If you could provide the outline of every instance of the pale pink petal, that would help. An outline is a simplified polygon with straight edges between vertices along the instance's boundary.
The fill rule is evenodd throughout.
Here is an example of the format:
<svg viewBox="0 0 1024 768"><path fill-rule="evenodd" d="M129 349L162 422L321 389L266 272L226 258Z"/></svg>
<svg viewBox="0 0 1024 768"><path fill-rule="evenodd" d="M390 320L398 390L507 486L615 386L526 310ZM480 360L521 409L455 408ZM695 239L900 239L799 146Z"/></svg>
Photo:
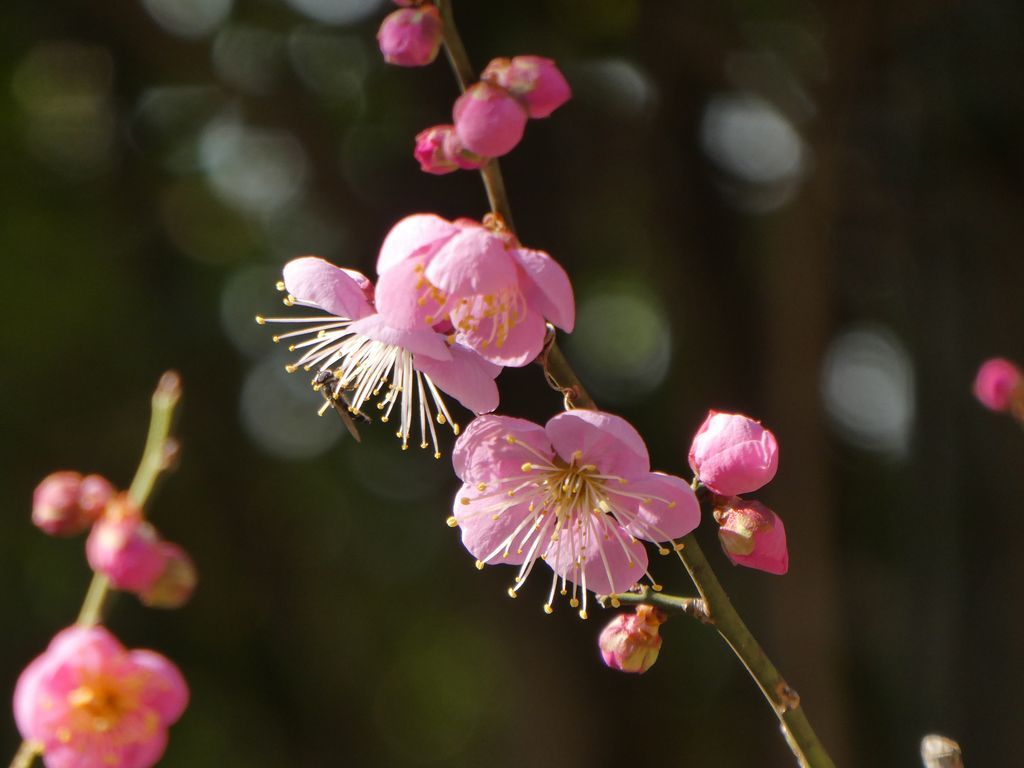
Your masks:
<svg viewBox="0 0 1024 768"><path fill-rule="evenodd" d="M430 377L439 389L455 398L465 407L477 414L493 411L497 407L499 400L498 389L494 379L501 370L501 367L485 361L474 352L460 345L456 345L449 348L452 360L446 361L433 360L427 357L415 357L414 367Z"/></svg>
<svg viewBox="0 0 1024 768"><path fill-rule="evenodd" d="M302 257L291 261L284 266L283 274L286 290L302 304L311 305L343 318L358 319L372 313L373 309L366 297L364 289L366 277L356 273L362 281L352 276L351 271L342 269L318 257Z"/></svg>
<svg viewBox="0 0 1024 768"><path fill-rule="evenodd" d="M508 252L502 239L481 226L459 229L456 235L447 240L426 266L425 276L429 282L440 289L452 300L477 294L495 294L515 288L518 280L514 262Z"/></svg>
<svg viewBox="0 0 1024 768"><path fill-rule="evenodd" d="M438 360L451 360L451 355L449 349L442 336L429 329L419 330L405 330L392 327L379 314L375 314L350 324L350 330L374 340L403 348L416 355L421 355Z"/></svg>
<svg viewBox="0 0 1024 768"><path fill-rule="evenodd" d="M439 314L440 305L425 282L423 272L426 257L417 257L402 261L379 278L376 291L376 309L394 328L423 329L431 326L438 320L434 316Z"/></svg>
<svg viewBox="0 0 1024 768"><path fill-rule="evenodd" d="M542 350L546 331L544 320L538 312L528 309L524 318L510 328L507 337L498 344L496 340L497 334L493 328L494 318L481 319L477 328L471 331L458 331L456 338L485 359L503 367L522 367L534 361ZM458 324L459 314L457 310L452 315L454 321Z"/></svg>
<svg viewBox="0 0 1024 768"><path fill-rule="evenodd" d="M648 451L642 437L626 420L612 414L586 409L575 409L557 415L547 422L545 431L555 449L564 460L570 461L576 451L582 451L582 463L594 464L605 474L631 479L646 475L650 471Z"/></svg>
<svg viewBox="0 0 1024 768"><path fill-rule="evenodd" d="M178 668L164 656L150 650L135 650L128 653L130 661L136 669L141 668L147 673L144 678L143 688L140 694L140 703L151 708L158 713L164 726L172 724L180 718L188 703L189 691L186 683Z"/></svg>
<svg viewBox="0 0 1024 768"><path fill-rule="evenodd" d="M462 543L475 559L493 564L519 565L525 558L525 552L520 552L517 546L531 527L530 523L522 524L533 515L528 508L528 500L502 511L496 516L491 512L484 510L478 511L479 507L487 502L472 502L467 505L462 503L463 498L474 499L481 495L472 485L464 485L456 497L453 512L461 531ZM513 533L517 533L508 548L508 556L503 555L506 542ZM515 531L522 525L521 531Z"/></svg>
<svg viewBox="0 0 1024 768"><path fill-rule="evenodd" d="M598 519L588 518L586 538L581 538L581 532L573 528L562 533L558 541L553 543L547 556L548 563L557 574L580 586L598 594L610 594L625 591L643 578L648 563L647 554L643 544L635 540L611 518L604 516ZM582 548L582 574L575 561Z"/></svg>
<svg viewBox="0 0 1024 768"><path fill-rule="evenodd" d="M575 305L572 287L567 274L561 266L545 252L521 248L510 251L525 274L524 293L529 305L538 311L548 320L558 327L568 332L573 331L575 318Z"/></svg>
<svg viewBox="0 0 1024 768"><path fill-rule="evenodd" d="M550 459L553 455L553 451L544 431L540 426L526 420L496 415L485 415L472 420L456 441L453 451L453 464L456 475L466 483L490 483L511 476L522 474L522 463L538 460L537 454Z"/></svg>
<svg viewBox="0 0 1024 768"><path fill-rule="evenodd" d="M654 542L662 542L683 537L699 526L701 516L700 507L695 494L688 483L676 476L653 472L645 477L629 481L621 490L632 495L640 495L646 497L635 502L634 517L626 527L634 536ZM616 489L610 483L609 490L616 503L623 498L616 493Z"/></svg>
<svg viewBox="0 0 1024 768"><path fill-rule="evenodd" d="M403 219L393 226L385 238L380 251L376 267L378 275L382 275L400 262L415 256L429 256L459 230L455 225L440 217L433 214L414 214Z"/></svg>

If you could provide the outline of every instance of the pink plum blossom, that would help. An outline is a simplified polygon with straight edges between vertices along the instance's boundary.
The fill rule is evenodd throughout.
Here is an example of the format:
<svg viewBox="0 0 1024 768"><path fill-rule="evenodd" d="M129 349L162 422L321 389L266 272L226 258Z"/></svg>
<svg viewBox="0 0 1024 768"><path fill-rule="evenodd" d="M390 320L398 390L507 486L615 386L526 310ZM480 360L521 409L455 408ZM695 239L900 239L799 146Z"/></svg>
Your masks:
<svg viewBox="0 0 1024 768"><path fill-rule="evenodd" d="M113 486L104 478L98 475L89 475L83 478L80 473L72 471L59 471L49 475L40 482L33 494L32 520L35 525L49 535L70 536L85 530L99 517L115 492Z"/></svg>
<svg viewBox="0 0 1024 768"><path fill-rule="evenodd" d="M735 564L779 575L785 574L788 570L788 553L785 530L782 520L770 509L759 502L733 498L723 505L716 508L714 512L715 520L720 524L719 537L726 556Z"/></svg>
<svg viewBox="0 0 1024 768"><path fill-rule="evenodd" d="M491 61L481 75L481 80L490 82L503 88L523 104L531 118L545 118L571 98L570 86L553 60L537 56L525 55L512 58L498 58Z"/></svg>
<svg viewBox="0 0 1024 768"><path fill-rule="evenodd" d="M165 554L161 547L161 541L154 527L142 518L141 512L123 496L111 504L107 512L94 526L86 542L86 552L88 561L93 570L106 576L114 588L134 592L141 592L153 586L165 568Z"/></svg>
<svg viewBox="0 0 1024 768"><path fill-rule="evenodd" d="M443 24L437 7L428 4L415 7L402 8L391 13L383 21L377 35L380 49L386 61L392 64L408 67L423 66L432 63L437 56L442 40Z"/></svg>
<svg viewBox="0 0 1024 768"><path fill-rule="evenodd" d="M46 768L148 768L158 762L166 748L168 727L179 719L188 703L188 688L177 667L160 654L146 650L127 650L103 627L73 626L56 635L45 652L30 663L20 675L14 693L14 717L22 737L40 748Z"/></svg>
<svg viewBox="0 0 1024 768"><path fill-rule="evenodd" d="M433 446L435 456L440 457L435 424L449 424L456 435L460 431L441 394L446 393L475 413L489 412L498 406L498 391L494 379L502 368L479 357L463 344L450 338L450 327L441 322L412 326L395 324L377 310L382 300L390 296L381 283L376 287L374 300L367 296L368 279L353 270L343 270L317 257L303 257L289 262L284 269L284 280L278 287L288 292L285 304L309 307L328 314L273 318L257 317L257 322L292 323L300 326L297 330L275 336L273 341L292 340L289 349L303 353L287 370L315 370L333 375L326 386L334 399L344 398L351 413L362 413L363 406L379 397L376 407L383 422L388 422L397 404L399 421L397 434L407 449L417 410L421 448Z"/></svg>
<svg viewBox="0 0 1024 768"><path fill-rule="evenodd" d="M463 147L453 125L439 125L424 130L417 135L414 155L423 171L436 175L443 175L461 169L479 169L486 159L470 152Z"/></svg>
<svg viewBox="0 0 1024 768"><path fill-rule="evenodd" d="M610 668L629 673L643 674L656 662L662 643L659 628L666 618L663 612L653 606L639 605L634 613L619 614L602 630L598 642L603 661Z"/></svg>
<svg viewBox="0 0 1024 768"><path fill-rule="evenodd" d="M453 116L456 133L466 149L484 157L500 157L511 151L522 138L528 117L525 107L505 89L491 83L479 82L469 87L456 101L453 108Z"/></svg>
<svg viewBox="0 0 1024 768"><path fill-rule="evenodd" d="M1020 369L1010 361L1002 358L993 358L985 361L978 370L973 387L974 396L987 408L994 411L1007 411L1011 406L1015 392L1020 388L1022 377Z"/></svg>
<svg viewBox="0 0 1024 768"><path fill-rule="evenodd" d="M732 496L755 491L770 481L775 475L778 464L778 446L774 435L758 422L744 415L718 412L711 410L693 439L689 454L689 464L704 485L718 495Z"/></svg>
<svg viewBox="0 0 1024 768"><path fill-rule="evenodd" d="M447 318L452 324L456 340L489 361L502 366L521 367L536 359L543 346L546 320L568 332L574 327L575 309L572 288L564 269L545 252L521 247L515 237L497 225L489 226L463 219L452 222L431 214L416 214L396 223L383 243L378 260L378 309L390 324L405 328L421 328Z"/></svg>
<svg viewBox="0 0 1024 768"><path fill-rule="evenodd" d="M647 552L638 539L662 543L661 553L668 554L676 541L699 525L700 509L693 490L679 477L651 471L646 446L637 431L621 417L597 411L574 410L553 416L544 427L521 419L491 415L475 418L456 443L452 463L463 485L456 497L451 525L460 527L463 543L479 565L502 563L519 566L510 594L514 597L540 559L554 571L544 611L552 612L555 592L567 595L571 583L571 605L586 617L587 591L606 595L626 590L647 574Z"/></svg>

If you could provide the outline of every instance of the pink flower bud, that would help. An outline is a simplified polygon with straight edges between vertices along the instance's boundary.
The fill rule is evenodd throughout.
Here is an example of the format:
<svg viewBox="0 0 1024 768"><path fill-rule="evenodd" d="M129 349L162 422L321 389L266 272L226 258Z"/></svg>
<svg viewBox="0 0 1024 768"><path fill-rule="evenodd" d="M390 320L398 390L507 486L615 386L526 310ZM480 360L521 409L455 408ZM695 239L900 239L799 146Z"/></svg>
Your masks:
<svg viewBox="0 0 1024 768"><path fill-rule="evenodd" d="M113 486L99 475L90 475L84 478L77 471L60 471L47 476L36 488L33 495L32 522L49 535L70 536L85 530L97 519L114 493Z"/></svg>
<svg viewBox="0 0 1024 768"><path fill-rule="evenodd" d="M141 602L148 607L170 609L179 608L189 601L197 582L197 574L193 561L184 550L171 542L161 542L159 546L163 553L165 564L163 571L152 586L138 594Z"/></svg>
<svg viewBox="0 0 1024 768"><path fill-rule="evenodd" d="M723 413L711 410L693 439L689 454L689 464L704 485L718 495L732 496L755 491L770 481L775 475L778 464L778 446L774 435L757 421L743 415Z"/></svg>
<svg viewBox="0 0 1024 768"><path fill-rule="evenodd" d="M424 172L441 175L453 172L459 169L475 170L483 165L486 159L470 152L463 147L453 125L438 125L424 130L417 135L414 155Z"/></svg>
<svg viewBox="0 0 1024 768"><path fill-rule="evenodd" d="M714 518L720 524L719 538L726 556L735 564L779 575L785 574L788 570L788 553L784 526L780 518L769 508L758 502L734 498L724 506L714 510Z"/></svg>
<svg viewBox="0 0 1024 768"><path fill-rule="evenodd" d="M134 592L141 592L151 588L164 570L166 554L160 545L160 538L153 526L142 518L141 513L123 496L114 500L107 512L94 526L86 542L86 552L88 561L93 570L106 576L114 588Z"/></svg>
<svg viewBox="0 0 1024 768"><path fill-rule="evenodd" d="M456 133L464 148L483 157L500 157L511 151L521 141L528 117L525 108L503 88L486 82L475 83L455 101L453 112Z"/></svg>
<svg viewBox="0 0 1024 768"><path fill-rule="evenodd" d="M481 79L498 85L505 89L523 104L531 118L545 118L571 98L571 88L553 60L536 56L528 55L509 58L498 58L491 61L481 75Z"/></svg>
<svg viewBox="0 0 1024 768"><path fill-rule="evenodd" d="M1011 406L1014 394L1021 384L1022 375L1020 370L1011 362L1002 358L992 358L984 362L978 370L973 387L974 396L987 408L994 411L1007 411Z"/></svg>
<svg viewBox="0 0 1024 768"><path fill-rule="evenodd" d="M438 9L432 5L427 4L416 7L402 8L391 13L384 19L377 35L381 52L388 63L406 67L423 66L431 63L436 57L441 45L443 26Z"/></svg>
<svg viewBox="0 0 1024 768"><path fill-rule="evenodd" d="M635 614L621 614L615 617L602 631L599 638L599 646L604 663L610 668L625 672L641 674L645 672L656 662L662 642L659 632L659 627L665 620L665 615L659 609L646 605L639 605Z"/></svg>

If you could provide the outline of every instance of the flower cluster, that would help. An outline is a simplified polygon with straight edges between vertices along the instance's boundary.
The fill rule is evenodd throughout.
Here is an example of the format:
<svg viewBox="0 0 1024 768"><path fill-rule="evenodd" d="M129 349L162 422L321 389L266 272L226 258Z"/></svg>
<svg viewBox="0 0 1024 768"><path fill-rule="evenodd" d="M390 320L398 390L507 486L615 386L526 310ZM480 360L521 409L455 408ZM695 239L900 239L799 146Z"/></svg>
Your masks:
<svg viewBox="0 0 1024 768"><path fill-rule="evenodd" d="M317 257L304 257L287 263L279 288L288 292L284 304L307 306L327 314L257 319L260 323L292 323L301 327L274 337L274 341L289 340L291 350L303 353L287 370L316 371L312 385L326 396L325 409L335 404L340 411L369 418L363 411L374 398L382 422L388 422L397 406L398 434L405 449L417 425L421 446L441 455L435 422L460 433L442 394L448 394L476 414L491 412L499 405L495 378L504 366L522 367L536 358L543 348L547 322L571 331L575 317L572 289L564 270L545 252L525 248L493 218L481 223L463 219L451 222L434 215L418 214L399 221L384 239L377 262L377 285L357 271L339 268Z"/></svg>
<svg viewBox="0 0 1024 768"><path fill-rule="evenodd" d="M189 700L188 687L176 666L160 654L146 650L126 650L110 632L101 627L72 626L55 635L46 651L28 665L18 679L14 694L14 716L22 737L41 753L47 768L83 768L87 766L109 766L113 768L149 768L159 761L167 745L167 728L180 718Z"/></svg>
<svg viewBox="0 0 1024 768"><path fill-rule="evenodd" d="M719 536L724 552L733 563L775 574L785 574L789 568L784 524L774 512L759 502L743 499L739 495L756 491L773 479L778 465L778 444L773 434L756 421L740 414L721 413L711 410L695 436L689 452L689 463L700 482L713 493L715 498L714 517L720 526Z"/></svg>
<svg viewBox="0 0 1024 768"><path fill-rule="evenodd" d="M95 474L84 476L74 471L59 471L49 475L38 484L33 495L32 522L49 535L70 536L91 528L86 543L86 556L91 568L106 577L115 589L135 593L143 603L152 607L176 608L188 601L196 582L195 568L190 558L179 546L163 540L126 493L119 493L107 479Z"/></svg>
<svg viewBox="0 0 1024 768"><path fill-rule="evenodd" d="M571 98L571 89L554 61L542 57L525 55L492 60L482 73L480 81L472 85L456 101L453 108L453 124L434 126L423 131L416 138L414 154L424 172L440 175L463 169L478 169L489 159L503 156L511 151L522 138L528 118L545 118Z"/></svg>

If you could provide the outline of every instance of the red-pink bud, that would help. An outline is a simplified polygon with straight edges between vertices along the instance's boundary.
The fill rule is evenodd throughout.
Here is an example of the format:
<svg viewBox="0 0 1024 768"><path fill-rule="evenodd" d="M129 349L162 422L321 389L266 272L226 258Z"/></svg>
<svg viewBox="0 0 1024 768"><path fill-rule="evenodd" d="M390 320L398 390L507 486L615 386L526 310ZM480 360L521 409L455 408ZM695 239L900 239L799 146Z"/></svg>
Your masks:
<svg viewBox="0 0 1024 768"><path fill-rule="evenodd" d="M70 536L85 530L97 519L114 493L112 485L99 475L90 475L84 478L80 473L72 471L60 471L47 476L36 488L33 495L32 522L49 535Z"/></svg>
<svg viewBox="0 0 1024 768"><path fill-rule="evenodd" d="M714 510L714 518L720 524L719 538L726 556L735 564L779 575L785 574L788 570L788 552L784 525L779 517L769 508L758 502L734 498L725 505Z"/></svg>
<svg viewBox="0 0 1024 768"><path fill-rule="evenodd" d="M430 4L416 7L402 8L391 13L383 21L377 35L380 49L388 63L406 67L423 66L431 63L436 57L441 45L443 26L438 9Z"/></svg>
<svg viewBox="0 0 1024 768"><path fill-rule="evenodd" d="M111 502L106 514L94 525L86 543L86 553L88 561L93 570L106 576L116 589L140 593L151 588L165 569L165 553L155 528L142 518L141 514L124 495Z"/></svg>
<svg viewBox="0 0 1024 768"><path fill-rule="evenodd" d="M993 358L985 361L978 370L973 387L974 396L986 407L994 411L1008 411L1011 405L1015 391L1021 386L1022 376L1021 371L1011 362L1002 358Z"/></svg>
<svg viewBox="0 0 1024 768"><path fill-rule="evenodd" d="M625 672L641 674L645 672L656 662L662 643L658 628L665 620L665 615L659 609L646 605L639 605L635 614L621 614L615 617L602 631L599 638L599 646L603 661L610 668Z"/></svg>
<svg viewBox="0 0 1024 768"><path fill-rule="evenodd" d="M511 151L521 141L528 117L525 108L503 88L486 82L479 82L472 86L456 100L453 111L456 132L464 148L482 157L500 157Z"/></svg>
<svg viewBox="0 0 1024 768"><path fill-rule="evenodd" d="M459 169L479 169L486 159L464 149L453 125L438 125L424 130L417 135L414 155L424 172L439 175L447 174Z"/></svg>
<svg viewBox="0 0 1024 768"><path fill-rule="evenodd" d="M778 464L778 446L774 435L758 422L744 415L724 413L711 410L694 437L689 454L689 464L704 485L718 495L733 496L758 490L775 476Z"/></svg>
<svg viewBox="0 0 1024 768"><path fill-rule="evenodd" d="M165 562L163 571L152 586L138 594L141 602L148 607L170 609L178 608L188 602L197 584L197 573L194 563L185 551L175 544L168 542L160 542L159 546L163 554Z"/></svg>
<svg viewBox="0 0 1024 768"><path fill-rule="evenodd" d="M571 98L571 88L553 60L536 56L528 55L511 58L498 58L491 61L481 75L481 80L491 82L504 88L524 105L530 118L545 118Z"/></svg>

